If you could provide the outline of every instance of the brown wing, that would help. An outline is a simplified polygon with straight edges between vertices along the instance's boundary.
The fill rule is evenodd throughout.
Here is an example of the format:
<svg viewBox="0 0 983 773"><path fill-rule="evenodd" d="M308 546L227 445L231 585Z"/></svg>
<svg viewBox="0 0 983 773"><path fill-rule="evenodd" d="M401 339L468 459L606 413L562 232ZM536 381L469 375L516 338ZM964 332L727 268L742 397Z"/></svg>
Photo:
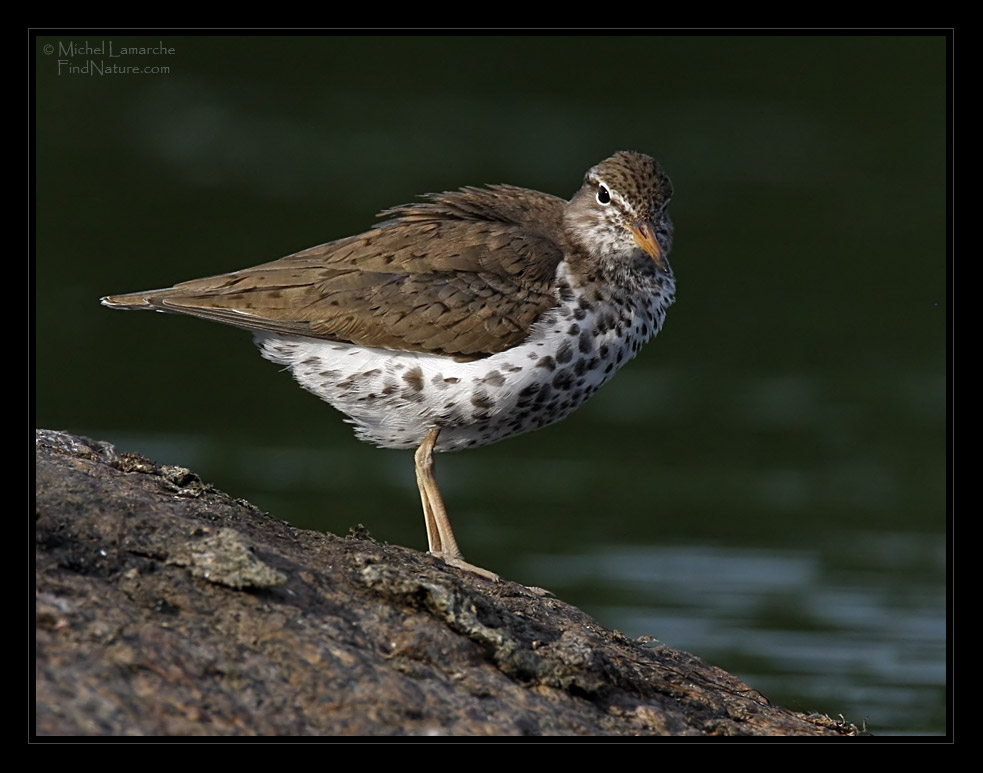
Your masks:
<svg viewBox="0 0 983 773"><path fill-rule="evenodd" d="M253 330L350 342L367 346L435 353L467 358L484 357L520 343L543 312L555 305L554 279L562 254L562 199L505 185L486 189L468 189L430 196L427 203L400 206L381 214L392 218L363 234L315 247L264 265L227 274L178 284L173 288L104 298L102 302L112 307L153 309L191 315Z"/></svg>

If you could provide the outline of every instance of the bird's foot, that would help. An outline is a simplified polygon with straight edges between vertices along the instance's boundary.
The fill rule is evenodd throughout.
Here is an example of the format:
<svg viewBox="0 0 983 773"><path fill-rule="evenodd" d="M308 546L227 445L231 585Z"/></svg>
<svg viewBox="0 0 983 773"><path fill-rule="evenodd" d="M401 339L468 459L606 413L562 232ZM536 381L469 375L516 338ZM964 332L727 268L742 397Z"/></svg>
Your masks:
<svg viewBox="0 0 983 773"><path fill-rule="evenodd" d="M440 559L449 565L454 567L477 575L493 582L500 582L501 578L498 574L469 563L459 557L455 557L441 552L431 552L430 554Z"/></svg>
<svg viewBox="0 0 983 773"><path fill-rule="evenodd" d="M497 574L481 567L466 562L463 558L451 556L440 552L430 552L430 554L438 558L447 564L454 567L477 575L493 582L502 582L501 577ZM551 591L537 586L523 586L518 586L525 589L530 595L538 597L555 597Z"/></svg>

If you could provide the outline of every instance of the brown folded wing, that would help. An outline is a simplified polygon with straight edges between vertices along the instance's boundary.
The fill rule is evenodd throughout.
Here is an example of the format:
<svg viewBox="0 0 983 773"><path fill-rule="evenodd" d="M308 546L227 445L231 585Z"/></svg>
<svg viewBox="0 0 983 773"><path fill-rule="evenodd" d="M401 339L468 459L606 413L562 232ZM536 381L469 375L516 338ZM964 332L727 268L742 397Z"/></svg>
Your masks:
<svg viewBox="0 0 983 773"><path fill-rule="evenodd" d="M392 218L363 234L318 246L267 264L219 276L185 282L168 289L108 297L103 302L114 307L155 309L200 317L256 331L313 337L397 350L410 350L467 358L485 357L523 342L535 321L557 302L554 284L557 267L563 257L562 216L564 201L548 195L508 186L495 186L487 190L471 188L431 196L428 203L401 206L381 213Z"/></svg>

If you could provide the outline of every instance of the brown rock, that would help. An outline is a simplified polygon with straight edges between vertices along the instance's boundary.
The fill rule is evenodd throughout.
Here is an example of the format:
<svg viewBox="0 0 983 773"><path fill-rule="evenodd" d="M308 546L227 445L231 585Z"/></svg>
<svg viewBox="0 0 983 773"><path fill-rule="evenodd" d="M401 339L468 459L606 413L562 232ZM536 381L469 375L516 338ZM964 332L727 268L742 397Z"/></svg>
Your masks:
<svg viewBox="0 0 983 773"><path fill-rule="evenodd" d="M850 735L855 727L779 709L736 678L686 653L630 640L597 624L574 607L508 582L494 583L449 567L424 554L358 537L343 538L297 529L207 485L187 469L163 466L82 437L39 429L36 434L36 729L37 735L456 735L465 736L580 735Z"/></svg>

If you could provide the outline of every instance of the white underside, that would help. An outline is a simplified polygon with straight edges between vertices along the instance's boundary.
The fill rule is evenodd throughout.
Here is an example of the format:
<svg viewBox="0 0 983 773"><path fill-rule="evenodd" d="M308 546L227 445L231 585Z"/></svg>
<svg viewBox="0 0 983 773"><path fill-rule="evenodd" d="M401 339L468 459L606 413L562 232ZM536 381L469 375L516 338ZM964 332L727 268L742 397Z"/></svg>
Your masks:
<svg viewBox="0 0 983 773"><path fill-rule="evenodd" d="M258 333L254 339L266 358L288 367L300 384L348 416L359 438L386 448L416 448L430 427L441 427L436 450L451 451L489 443L554 423L572 412L631 359L646 340L658 332L672 296L671 280L663 293L639 298L616 313L600 304L579 304L577 296L555 308L535 326L525 344L477 361L461 362L431 354L394 351L315 339Z"/></svg>

